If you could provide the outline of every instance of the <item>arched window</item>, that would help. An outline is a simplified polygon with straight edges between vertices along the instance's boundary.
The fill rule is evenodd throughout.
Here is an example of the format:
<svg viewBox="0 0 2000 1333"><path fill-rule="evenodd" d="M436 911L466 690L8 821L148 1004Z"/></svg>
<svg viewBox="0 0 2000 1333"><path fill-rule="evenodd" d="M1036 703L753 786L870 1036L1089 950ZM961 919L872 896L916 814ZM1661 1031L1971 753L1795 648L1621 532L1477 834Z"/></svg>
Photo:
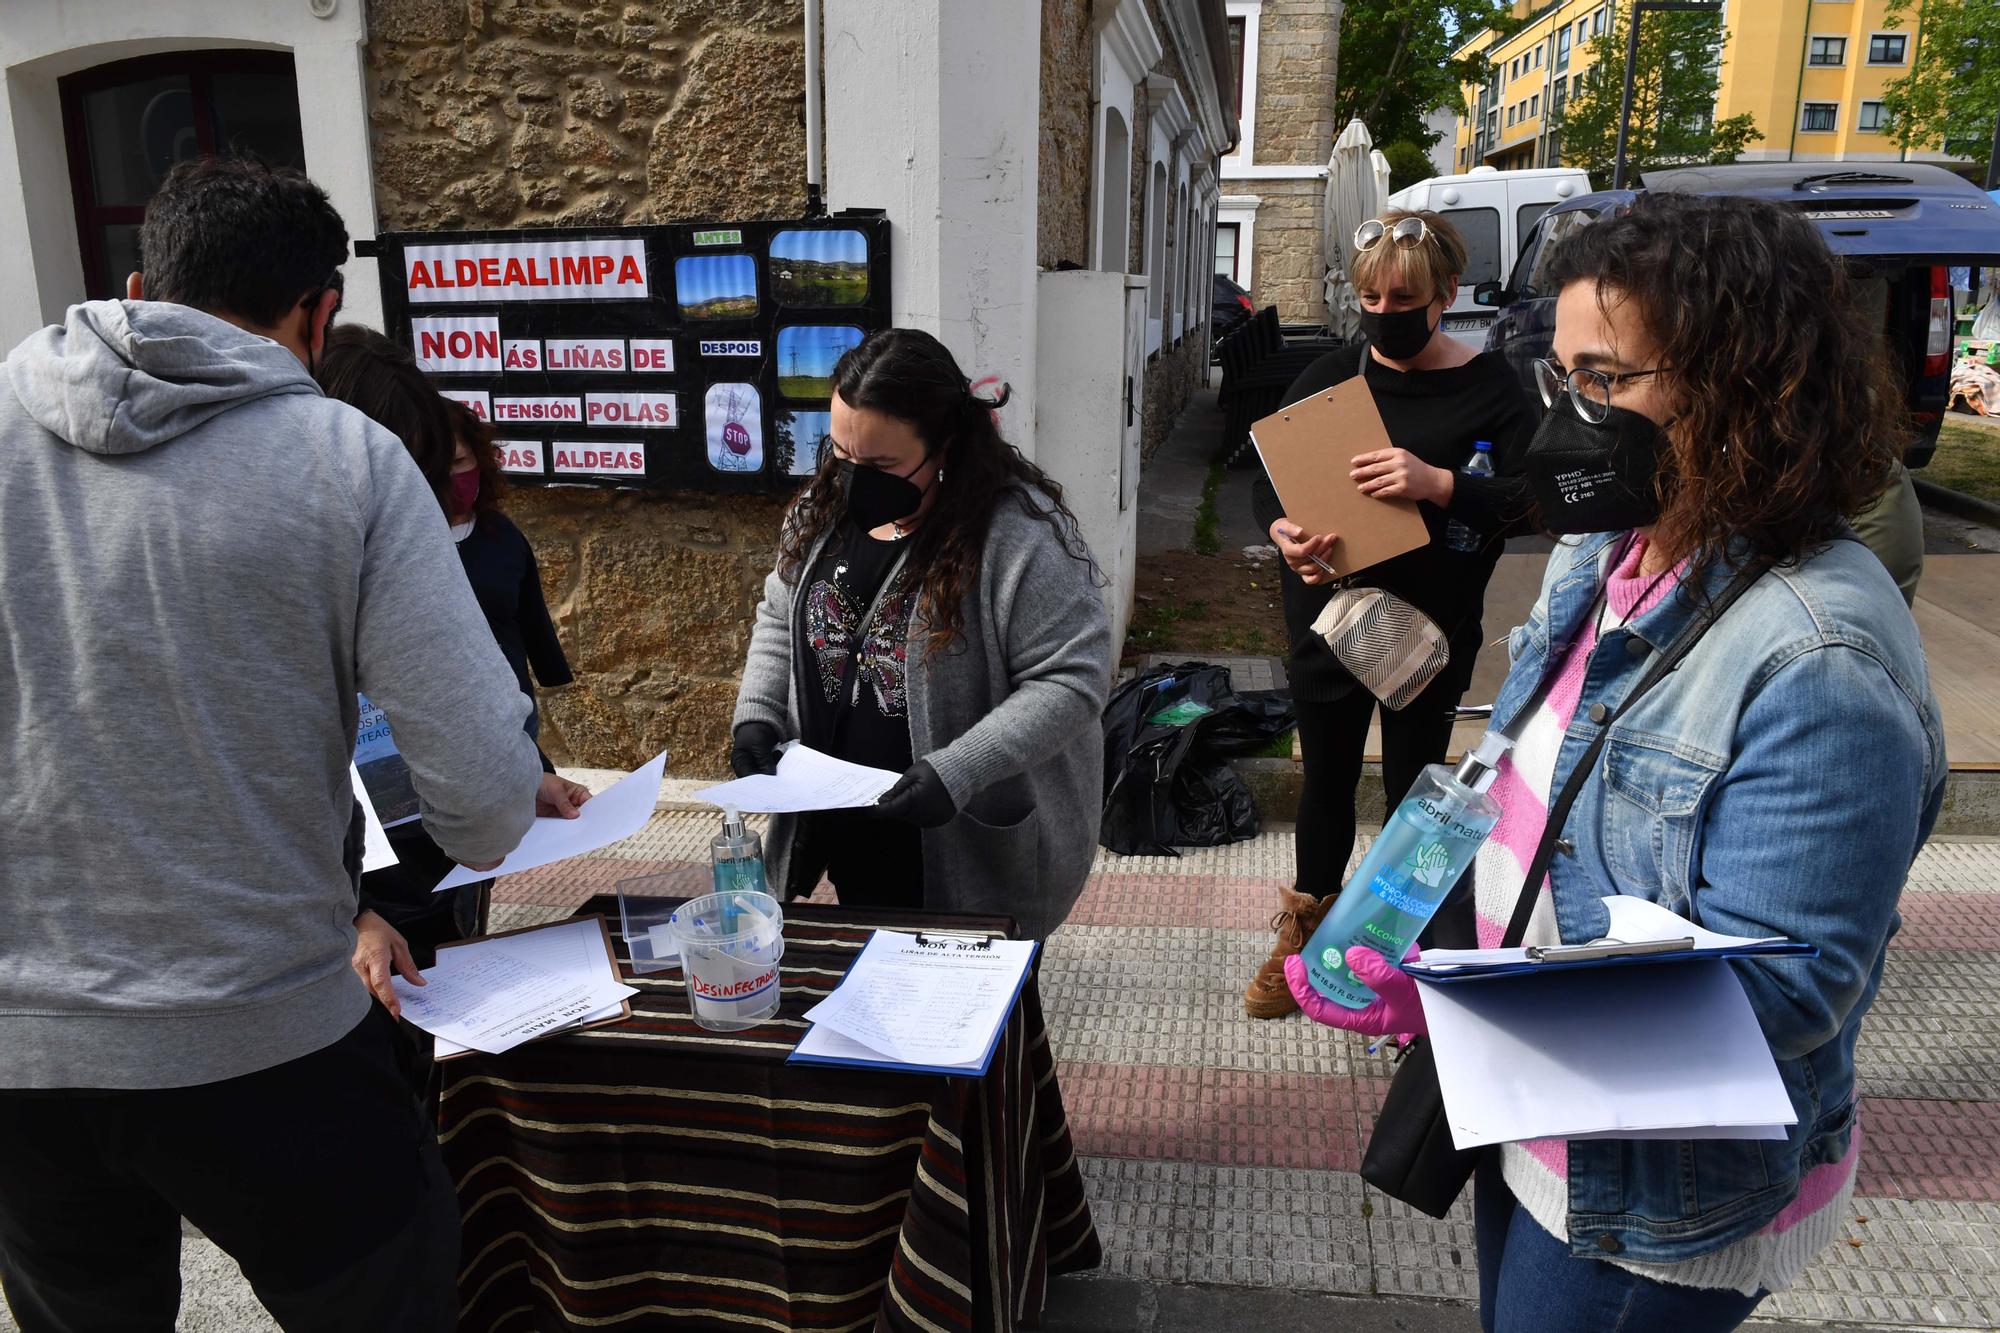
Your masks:
<svg viewBox="0 0 2000 1333"><path fill-rule="evenodd" d="M1163 315L1165 295L1166 224L1167 194L1166 170L1164 164L1156 160L1152 165L1147 212L1147 261L1145 271L1149 277L1148 320L1159 321ZM1155 347L1158 341L1156 329L1154 340Z"/></svg>
<svg viewBox="0 0 2000 1333"><path fill-rule="evenodd" d="M274 166L304 167L304 156L293 57L287 52L228 49L178 52L113 62L62 77L59 86L86 294L89 299L123 297L127 275L139 267L138 234L146 203L167 172L179 162L205 156L252 155Z"/></svg>
<svg viewBox="0 0 2000 1333"><path fill-rule="evenodd" d="M1114 107L1105 110L1104 145L1099 184L1100 269L1112 272L1127 272L1129 250L1131 174L1129 129L1122 114Z"/></svg>

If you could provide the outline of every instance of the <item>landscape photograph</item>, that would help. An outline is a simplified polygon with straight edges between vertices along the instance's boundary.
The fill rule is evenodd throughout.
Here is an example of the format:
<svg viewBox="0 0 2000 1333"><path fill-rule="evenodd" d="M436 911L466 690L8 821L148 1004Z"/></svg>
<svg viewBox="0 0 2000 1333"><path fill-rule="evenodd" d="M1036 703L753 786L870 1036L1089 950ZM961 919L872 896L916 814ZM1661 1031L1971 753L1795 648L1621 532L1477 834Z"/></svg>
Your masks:
<svg viewBox="0 0 2000 1333"><path fill-rule="evenodd" d="M794 230L775 233L770 244L771 285L775 298L786 306L839 306L863 304L868 298L868 254L866 238L861 232L849 230Z"/></svg>
<svg viewBox="0 0 2000 1333"><path fill-rule="evenodd" d="M683 317L689 321L718 321L756 318L758 307L754 258L746 254L684 256L675 262L675 278L678 301Z"/></svg>
<svg viewBox="0 0 2000 1333"><path fill-rule="evenodd" d="M776 340L779 392L783 398L797 400L825 400L830 397L832 370L842 354L862 341L863 331L855 326L801 326L781 327Z"/></svg>

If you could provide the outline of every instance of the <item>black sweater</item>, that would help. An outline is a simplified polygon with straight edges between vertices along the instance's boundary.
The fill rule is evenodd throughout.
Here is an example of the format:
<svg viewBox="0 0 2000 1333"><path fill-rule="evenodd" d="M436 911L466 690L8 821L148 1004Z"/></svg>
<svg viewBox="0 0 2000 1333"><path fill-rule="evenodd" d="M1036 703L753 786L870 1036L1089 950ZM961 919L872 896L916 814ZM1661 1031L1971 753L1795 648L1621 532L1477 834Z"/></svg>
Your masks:
<svg viewBox="0 0 2000 1333"><path fill-rule="evenodd" d="M1391 442L1432 465L1456 471L1472 456L1476 440L1491 441L1496 477L1458 476L1447 508L1418 502L1431 538L1427 545L1362 571L1355 582L1395 593L1426 612L1450 637L1452 660L1447 670L1464 690L1484 634L1480 621L1484 592L1507 536L1528 530L1530 499L1520 460L1538 421L1529 399L1504 361L1493 353L1482 353L1460 367L1430 371L1401 372L1369 357L1366 378ZM1334 592L1330 585L1309 586L1281 562L1281 591L1292 651L1287 663L1294 698L1310 702L1331 702L1360 687L1310 627ZM1328 353L1308 366L1290 388L1284 401L1295 402L1353 377L1361 361L1360 351L1351 347ZM1252 501L1257 522L1266 531L1284 512L1267 474L1254 483ZM1444 541L1449 519L1457 519L1487 538L1478 553L1453 552ZM1352 455L1329 439L1326 463L1346 472Z"/></svg>

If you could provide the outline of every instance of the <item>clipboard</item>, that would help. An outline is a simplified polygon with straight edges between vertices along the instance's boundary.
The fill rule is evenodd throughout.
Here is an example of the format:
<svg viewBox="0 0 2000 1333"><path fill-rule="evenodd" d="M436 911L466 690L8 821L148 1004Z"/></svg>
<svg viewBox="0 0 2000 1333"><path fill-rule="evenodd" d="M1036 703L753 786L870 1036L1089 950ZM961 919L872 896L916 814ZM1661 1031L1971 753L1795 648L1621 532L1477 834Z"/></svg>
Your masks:
<svg viewBox="0 0 2000 1333"><path fill-rule="evenodd" d="M1349 476L1353 456L1394 447L1363 375L1357 374L1337 385L1281 409L1251 425L1250 438L1288 516L1306 534L1336 533L1329 563L1334 574L1344 577L1427 544L1431 536L1414 501L1364 496Z"/></svg>
<svg viewBox="0 0 2000 1333"><path fill-rule="evenodd" d="M1816 957L1820 951L1815 945L1789 940L1756 941L1722 947L1698 947L1692 937L1665 940L1628 942L1601 940L1579 945L1529 946L1522 961L1455 964L1433 970L1424 966L1420 958L1399 965L1406 974L1429 985L1449 985L1506 978L1628 966L1668 964L1694 961L1771 956Z"/></svg>
<svg viewBox="0 0 2000 1333"><path fill-rule="evenodd" d="M604 915L600 912L586 916L572 917L469 938L440 945L437 951L441 956L445 951L488 941L573 925L580 921L591 920L596 922L609 969L614 977L623 979ZM606 1017L578 1023L523 1041L522 1046L624 1021L632 1016L632 1003L629 997L620 1004L616 1013ZM453 1052L435 1056L437 1062L459 1059L465 1056L490 1054L470 1048L464 1048Z"/></svg>

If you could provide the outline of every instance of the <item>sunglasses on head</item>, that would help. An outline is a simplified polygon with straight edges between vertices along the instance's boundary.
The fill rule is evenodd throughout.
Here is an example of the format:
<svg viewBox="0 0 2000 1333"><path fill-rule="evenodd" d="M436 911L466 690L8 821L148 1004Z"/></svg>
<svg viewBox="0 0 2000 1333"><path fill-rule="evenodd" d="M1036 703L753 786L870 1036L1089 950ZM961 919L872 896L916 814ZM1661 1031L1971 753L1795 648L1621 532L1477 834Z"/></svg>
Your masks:
<svg viewBox="0 0 2000 1333"><path fill-rule="evenodd" d="M1429 237L1428 229L1422 217L1410 216L1399 219L1392 225L1386 225L1381 219L1368 219L1355 230L1353 241L1357 251L1368 251L1387 237L1396 248L1406 250L1413 249Z"/></svg>

